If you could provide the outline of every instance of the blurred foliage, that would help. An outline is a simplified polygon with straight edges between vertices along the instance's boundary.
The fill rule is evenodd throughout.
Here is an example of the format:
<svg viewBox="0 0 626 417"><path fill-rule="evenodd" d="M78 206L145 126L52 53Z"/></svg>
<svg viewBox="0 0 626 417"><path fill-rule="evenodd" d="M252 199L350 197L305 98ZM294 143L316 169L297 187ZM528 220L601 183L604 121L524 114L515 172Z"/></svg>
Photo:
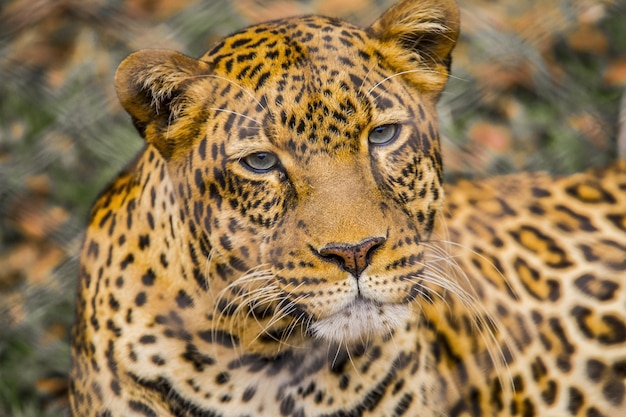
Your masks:
<svg viewBox="0 0 626 417"><path fill-rule="evenodd" d="M77 264L76 258L89 207L99 190L133 157L143 144L116 100L112 79L117 64L130 52L144 48L169 48L200 56L217 38L250 23L297 14L316 13L338 16L366 25L392 3L388 0L204 0L0 0L0 157L0 416L65 416L70 331ZM440 105L443 140L449 175L483 175L525 169L547 169L555 173L567 173L592 165L601 165L615 157L621 95L626 85L626 6L625 0L504 0L462 0L462 36L454 57L453 75Z"/></svg>

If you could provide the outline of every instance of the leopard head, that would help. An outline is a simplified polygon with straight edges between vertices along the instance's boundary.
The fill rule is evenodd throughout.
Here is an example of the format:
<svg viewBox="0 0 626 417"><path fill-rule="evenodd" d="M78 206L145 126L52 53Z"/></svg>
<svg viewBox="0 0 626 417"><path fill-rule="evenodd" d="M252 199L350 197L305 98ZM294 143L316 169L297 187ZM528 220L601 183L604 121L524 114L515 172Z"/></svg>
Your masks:
<svg viewBox="0 0 626 417"><path fill-rule="evenodd" d="M393 7L366 30L333 19L314 16L283 20L254 26L227 37L198 60L172 51L148 50L133 54L120 65L115 79L119 98L148 145L156 149L166 168L161 176L172 183L173 192L168 204L176 206L179 256L189 261L185 274L195 277L194 307L204 308L215 329L227 329L231 338L247 348L258 342L288 345L318 341L350 345L386 335L406 321L415 303L427 290L422 279L424 250L443 203L442 171L435 105L449 75L450 55L459 31L458 10L453 0L405 0Z"/></svg>

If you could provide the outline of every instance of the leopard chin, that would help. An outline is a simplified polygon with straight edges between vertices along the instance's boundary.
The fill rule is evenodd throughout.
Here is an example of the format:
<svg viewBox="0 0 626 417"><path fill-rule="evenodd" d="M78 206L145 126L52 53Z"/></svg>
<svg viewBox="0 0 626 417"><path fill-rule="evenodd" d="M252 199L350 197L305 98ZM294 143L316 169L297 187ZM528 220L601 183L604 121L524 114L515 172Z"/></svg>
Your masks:
<svg viewBox="0 0 626 417"><path fill-rule="evenodd" d="M395 330L405 324L410 319L410 309L408 305L394 304L383 304L364 298L359 298L334 314L318 320L311 324L310 330L315 338L334 344L348 346L356 344L366 344L375 337L391 335Z"/></svg>

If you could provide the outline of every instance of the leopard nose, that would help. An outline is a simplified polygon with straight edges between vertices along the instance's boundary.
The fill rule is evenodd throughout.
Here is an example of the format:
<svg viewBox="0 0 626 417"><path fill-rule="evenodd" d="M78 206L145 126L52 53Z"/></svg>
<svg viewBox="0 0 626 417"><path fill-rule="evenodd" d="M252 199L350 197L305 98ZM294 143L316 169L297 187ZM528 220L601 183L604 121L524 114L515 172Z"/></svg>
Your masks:
<svg viewBox="0 0 626 417"><path fill-rule="evenodd" d="M324 259L328 261L337 263L340 268L358 278L370 263L373 253L385 243L386 237L373 237L364 240L357 244L349 244L335 243L326 245L318 251L319 255Z"/></svg>

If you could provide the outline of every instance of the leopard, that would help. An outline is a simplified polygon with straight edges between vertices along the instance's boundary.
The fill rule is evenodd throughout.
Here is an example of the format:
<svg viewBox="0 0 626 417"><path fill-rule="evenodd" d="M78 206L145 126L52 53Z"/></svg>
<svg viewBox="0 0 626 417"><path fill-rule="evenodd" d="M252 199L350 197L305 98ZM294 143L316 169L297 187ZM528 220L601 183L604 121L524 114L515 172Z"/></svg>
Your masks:
<svg viewBox="0 0 626 417"><path fill-rule="evenodd" d="M331 17L299 16L251 26L222 39L198 59L170 50L145 50L133 53L119 65L115 78L116 93L146 145L98 197L92 208L81 254L72 350L70 402L73 416L196 416L213 417L294 416L439 416L619 416L626 410L626 160L566 176L524 172L483 179L445 181L436 106L450 75L452 51L460 32L459 10L454 0L401 0L365 29Z"/></svg>

